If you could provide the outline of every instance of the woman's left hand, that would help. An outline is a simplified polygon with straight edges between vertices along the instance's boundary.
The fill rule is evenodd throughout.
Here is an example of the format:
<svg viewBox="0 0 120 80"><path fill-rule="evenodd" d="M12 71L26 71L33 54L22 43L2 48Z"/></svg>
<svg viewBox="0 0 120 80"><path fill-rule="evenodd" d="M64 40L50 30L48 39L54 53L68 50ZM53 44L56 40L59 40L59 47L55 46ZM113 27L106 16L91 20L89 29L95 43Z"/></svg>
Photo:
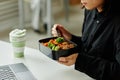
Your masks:
<svg viewBox="0 0 120 80"><path fill-rule="evenodd" d="M75 53L71 55L66 57L60 57L58 61L60 63L65 65L70 66L74 64L75 64L77 56L78 56L78 53Z"/></svg>

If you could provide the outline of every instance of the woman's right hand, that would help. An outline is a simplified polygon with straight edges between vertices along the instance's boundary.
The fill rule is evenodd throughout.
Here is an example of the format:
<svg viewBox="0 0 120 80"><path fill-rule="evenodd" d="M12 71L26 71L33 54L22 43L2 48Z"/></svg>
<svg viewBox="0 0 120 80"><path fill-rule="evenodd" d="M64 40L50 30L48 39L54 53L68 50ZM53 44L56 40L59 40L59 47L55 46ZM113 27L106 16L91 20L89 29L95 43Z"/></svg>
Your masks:
<svg viewBox="0 0 120 80"><path fill-rule="evenodd" d="M52 29L52 35L55 37L59 36L60 33L61 37L63 37L67 40L71 40L72 36L72 34L67 31L62 25L58 24L54 24L53 28Z"/></svg>

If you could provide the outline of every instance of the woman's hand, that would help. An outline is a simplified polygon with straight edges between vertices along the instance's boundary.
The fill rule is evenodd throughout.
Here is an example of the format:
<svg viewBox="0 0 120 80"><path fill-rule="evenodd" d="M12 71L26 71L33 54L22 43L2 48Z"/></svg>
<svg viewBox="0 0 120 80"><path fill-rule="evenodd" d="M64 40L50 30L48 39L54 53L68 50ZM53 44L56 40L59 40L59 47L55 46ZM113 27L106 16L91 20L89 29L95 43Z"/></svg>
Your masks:
<svg viewBox="0 0 120 80"><path fill-rule="evenodd" d="M73 54L67 57L60 57L58 61L59 63L69 66L75 64L77 56L78 56L78 53L74 53L76 54Z"/></svg>
<svg viewBox="0 0 120 80"><path fill-rule="evenodd" d="M59 34L67 40L71 40L72 36L71 33L68 32L63 26L59 24L55 24L52 29L52 35L55 37L59 36L57 35ZM58 34L58 32L59 32L59 33Z"/></svg>

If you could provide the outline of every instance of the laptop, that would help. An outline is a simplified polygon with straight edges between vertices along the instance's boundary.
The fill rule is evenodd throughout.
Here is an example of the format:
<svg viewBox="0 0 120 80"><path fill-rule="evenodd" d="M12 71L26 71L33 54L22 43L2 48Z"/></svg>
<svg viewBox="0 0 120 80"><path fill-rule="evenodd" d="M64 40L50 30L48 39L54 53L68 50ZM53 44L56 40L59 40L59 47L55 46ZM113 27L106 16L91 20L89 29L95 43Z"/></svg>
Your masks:
<svg viewBox="0 0 120 80"><path fill-rule="evenodd" d="M23 63L14 63L16 64L12 64L0 66L0 80L37 80L33 75Z"/></svg>

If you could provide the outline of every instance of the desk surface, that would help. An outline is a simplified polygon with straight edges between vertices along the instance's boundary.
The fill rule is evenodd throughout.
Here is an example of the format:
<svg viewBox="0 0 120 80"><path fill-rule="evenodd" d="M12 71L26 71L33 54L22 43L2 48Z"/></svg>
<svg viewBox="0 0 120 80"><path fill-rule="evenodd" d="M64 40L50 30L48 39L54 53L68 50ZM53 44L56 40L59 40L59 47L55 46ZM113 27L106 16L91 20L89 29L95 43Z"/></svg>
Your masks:
<svg viewBox="0 0 120 80"><path fill-rule="evenodd" d="M83 73L82 73L78 71L74 70L74 66L67 66L60 64L56 61L53 60L49 58L43 54L38 50L26 47L25 48L25 56L22 58L16 58L13 56L13 52L12 45L10 43L2 41L0 41L0 65L4 65L9 64L17 63L21 62L25 64L28 68L38 80L94 80L92 79L88 76Z"/></svg>

